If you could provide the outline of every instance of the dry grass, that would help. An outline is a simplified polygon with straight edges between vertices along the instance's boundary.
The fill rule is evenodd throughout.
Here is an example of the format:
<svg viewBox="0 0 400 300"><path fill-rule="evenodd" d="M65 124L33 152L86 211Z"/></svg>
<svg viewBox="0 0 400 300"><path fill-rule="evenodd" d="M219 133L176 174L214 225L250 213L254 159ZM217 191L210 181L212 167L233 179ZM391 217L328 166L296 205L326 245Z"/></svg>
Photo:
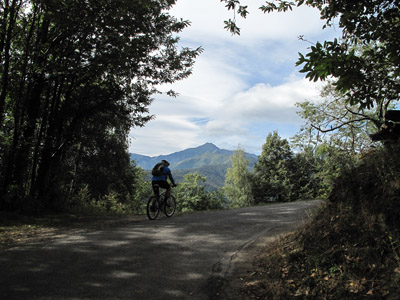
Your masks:
<svg viewBox="0 0 400 300"><path fill-rule="evenodd" d="M257 259L255 272L247 277L242 291L244 299L399 299L400 291L400 261L398 256L400 249L397 237L392 236L386 231L386 227L379 218L369 215L360 215L357 219L330 208L325 208L314 221L308 224L298 232L287 235L269 246L265 253Z"/></svg>
<svg viewBox="0 0 400 300"><path fill-rule="evenodd" d="M91 231L126 224L145 219L144 215L121 216L111 215L101 215L103 216L89 215L61 214L47 214L39 216L32 216L15 213L0 212L0 248L8 247L13 245L50 237L62 232L69 232L73 230L80 230Z"/></svg>
<svg viewBox="0 0 400 300"><path fill-rule="evenodd" d="M257 258L254 272L246 278L242 291L242 299L400 299L400 226L398 221L400 217L399 195L400 159L399 151L373 153L358 167L351 170L346 170L338 181L328 202L303 228L280 239L268 247L263 255Z"/></svg>

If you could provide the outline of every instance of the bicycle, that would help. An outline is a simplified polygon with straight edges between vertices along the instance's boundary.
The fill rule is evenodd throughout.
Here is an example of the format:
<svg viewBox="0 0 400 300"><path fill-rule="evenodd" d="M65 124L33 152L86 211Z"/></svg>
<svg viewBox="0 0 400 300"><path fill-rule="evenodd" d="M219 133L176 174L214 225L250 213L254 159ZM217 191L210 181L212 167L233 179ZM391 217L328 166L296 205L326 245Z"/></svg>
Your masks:
<svg viewBox="0 0 400 300"><path fill-rule="evenodd" d="M146 210L148 218L151 220L155 220L158 216L162 209L167 217L171 217L174 215L176 208L176 202L175 197L171 194L166 200L165 197L165 191L161 193L159 198L158 198L154 195L153 195L148 199L147 206Z"/></svg>

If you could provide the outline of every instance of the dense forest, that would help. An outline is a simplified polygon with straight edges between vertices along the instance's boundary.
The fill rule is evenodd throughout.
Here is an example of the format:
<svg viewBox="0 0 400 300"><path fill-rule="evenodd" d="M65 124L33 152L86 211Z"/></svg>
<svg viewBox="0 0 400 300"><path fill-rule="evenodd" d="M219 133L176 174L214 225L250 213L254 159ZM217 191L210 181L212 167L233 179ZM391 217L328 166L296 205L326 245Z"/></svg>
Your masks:
<svg viewBox="0 0 400 300"><path fill-rule="evenodd" d="M151 192L150 184L145 179L145 172L129 159L127 140L129 130L135 126L143 126L153 117L147 112L158 84L175 82L189 76L195 59L203 49L177 49L179 38L175 35L189 25L189 21L177 20L167 13L176 1L126 1L117 4L101 1L74 2L13 0L2 3L0 46L1 67L0 124L0 209L30 211L52 210L67 211L71 209L137 213L143 210L143 201ZM328 25L340 13L344 39L315 44L308 55L300 55L298 64L303 66L302 70L310 80L325 80L326 84L321 93L323 101L317 104L305 100L298 104L304 123L300 131L289 141L280 137L278 131L266 133L266 141L252 171L247 168L248 162L243 150L238 148L231 158L232 167L226 172L225 187L210 193L204 186L206 178L196 173L185 175L181 184L176 190L183 211L238 207L276 201L292 201L328 197L343 170L357 166L372 150L395 144L399 134L395 108L399 95L398 76L398 39L388 38L399 35L396 4L386 1L377 1L363 13L371 18L370 11L377 11L375 22L370 23L358 16L360 12L345 1L323 7L318 1L306 1L306 5L319 8ZM294 3L279 1L260 7L265 12L289 10ZM228 9L236 10L244 18L249 12L237 1L224 1ZM226 22L226 28L237 34L240 30L232 20Z"/></svg>
<svg viewBox="0 0 400 300"><path fill-rule="evenodd" d="M148 113L148 107L160 84L174 82L189 76L195 57L203 50L185 48L178 50L176 34L189 25L188 21L178 20L167 13L175 1L71 1L45 0L41 1L7 0L1 2L0 27L0 171L0 210L34 210L51 209L62 210L74 204L74 198L87 191L95 201L108 197L120 203L127 203L134 199L138 186L137 182L140 172L129 160L127 149L127 136L131 127L143 125L152 118Z"/></svg>

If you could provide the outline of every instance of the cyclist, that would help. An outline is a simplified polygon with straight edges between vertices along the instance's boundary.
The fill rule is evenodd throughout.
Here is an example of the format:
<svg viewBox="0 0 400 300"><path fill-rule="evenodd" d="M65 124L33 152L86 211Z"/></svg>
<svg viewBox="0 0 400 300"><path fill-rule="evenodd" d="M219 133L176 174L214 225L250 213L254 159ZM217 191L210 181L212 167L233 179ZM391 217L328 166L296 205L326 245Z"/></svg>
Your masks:
<svg viewBox="0 0 400 300"><path fill-rule="evenodd" d="M171 192L171 187L167 180L168 177L171 182L173 187L177 186L176 185L174 180L172 176L171 170L167 167L171 164L166 160L162 160L161 162L156 165L153 169L152 174L153 174L152 181L152 185L153 191L156 197L159 198L159 187L166 189L165 195L167 199L170 196Z"/></svg>

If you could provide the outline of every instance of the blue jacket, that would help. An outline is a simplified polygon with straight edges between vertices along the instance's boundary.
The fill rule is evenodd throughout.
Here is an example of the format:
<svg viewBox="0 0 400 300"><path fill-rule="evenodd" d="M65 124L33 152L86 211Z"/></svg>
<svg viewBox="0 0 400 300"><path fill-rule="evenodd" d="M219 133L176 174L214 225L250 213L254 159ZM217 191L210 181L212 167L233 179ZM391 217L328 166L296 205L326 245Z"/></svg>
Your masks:
<svg viewBox="0 0 400 300"><path fill-rule="evenodd" d="M172 176L171 170L167 167L164 167L163 172L164 173L160 176L154 176L152 177L152 181L167 181L167 177L169 178L172 184L175 184L174 180Z"/></svg>

